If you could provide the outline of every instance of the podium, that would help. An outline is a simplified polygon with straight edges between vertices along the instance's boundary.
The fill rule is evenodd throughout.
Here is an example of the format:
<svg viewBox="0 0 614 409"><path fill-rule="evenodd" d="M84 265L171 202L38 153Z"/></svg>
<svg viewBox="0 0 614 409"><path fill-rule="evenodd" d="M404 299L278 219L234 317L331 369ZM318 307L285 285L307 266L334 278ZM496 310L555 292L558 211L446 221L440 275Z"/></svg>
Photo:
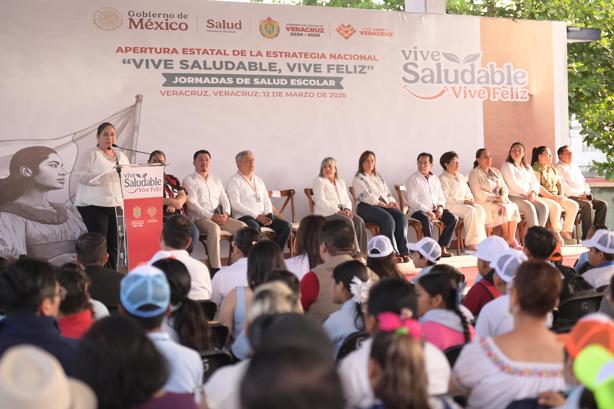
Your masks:
<svg viewBox="0 0 614 409"><path fill-rule="evenodd" d="M158 164L147 164L122 167L120 174L120 179L123 198L123 214L118 214L118 227L120 235L118 260L119 264L131 269L142 263L147 262L159 250L163 219L164 167Z"/></svg>

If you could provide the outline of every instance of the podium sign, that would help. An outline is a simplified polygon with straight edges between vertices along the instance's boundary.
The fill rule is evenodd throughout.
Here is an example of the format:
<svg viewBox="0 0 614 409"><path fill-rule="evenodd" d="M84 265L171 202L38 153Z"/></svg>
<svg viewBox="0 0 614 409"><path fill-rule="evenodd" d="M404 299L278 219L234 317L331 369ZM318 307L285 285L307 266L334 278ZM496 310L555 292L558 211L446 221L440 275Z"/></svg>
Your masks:
<svg viewBox="0 0 614 409"><path fill-rule="evenodd" d="M141 263L146 262L159 250L159 245L162 228L164 173L163 167L158 165L138 165L121 169L121 184L124 203L124 219L127 244L128 268L131 269Z"/></svg>

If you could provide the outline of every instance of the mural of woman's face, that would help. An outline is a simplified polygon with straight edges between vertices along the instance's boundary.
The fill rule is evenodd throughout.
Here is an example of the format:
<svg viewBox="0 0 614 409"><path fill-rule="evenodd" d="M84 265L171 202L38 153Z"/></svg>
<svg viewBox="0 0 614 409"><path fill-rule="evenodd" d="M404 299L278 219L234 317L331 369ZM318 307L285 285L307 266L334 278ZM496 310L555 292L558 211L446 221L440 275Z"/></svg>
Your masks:
<svg viewBox="0 0 614 409"><path fill-rule="evenodd" d="M67 172L63 167L63 162L59 155L55 153L51 153L48 157L39 164L37 173L31 176L31 181L37 186L47 190L51 190L60 189L64 187Z"/></svg>
<svg viewBox="0 0 614 409"><path fill-rule="evenodd" d="M97 137L97 144L100 149L104 150L111 149L112 145L116 143L116 132L114 126L106 126L103 130Z"/></svg>

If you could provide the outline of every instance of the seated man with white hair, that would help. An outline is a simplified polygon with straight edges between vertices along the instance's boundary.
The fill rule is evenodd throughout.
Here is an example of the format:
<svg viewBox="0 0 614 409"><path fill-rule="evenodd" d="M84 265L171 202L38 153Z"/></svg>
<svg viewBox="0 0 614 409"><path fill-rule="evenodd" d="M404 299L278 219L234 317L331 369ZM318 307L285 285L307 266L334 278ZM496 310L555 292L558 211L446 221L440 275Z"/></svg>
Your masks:
<svg viewBox="0 0 614 409"><path fill-rule="evenodd" d="M267 227L275 231L276 236L275 240L282 250L284 249L291 232L291 224L273 215L272 204L263 180L254 174L255 164L255 155L250 151L246 150L238 153L235 158L238 170L236 174L230 178L226 185L227 194L231 205L233 216L256 230L260 230L261 227Z"/></svg>

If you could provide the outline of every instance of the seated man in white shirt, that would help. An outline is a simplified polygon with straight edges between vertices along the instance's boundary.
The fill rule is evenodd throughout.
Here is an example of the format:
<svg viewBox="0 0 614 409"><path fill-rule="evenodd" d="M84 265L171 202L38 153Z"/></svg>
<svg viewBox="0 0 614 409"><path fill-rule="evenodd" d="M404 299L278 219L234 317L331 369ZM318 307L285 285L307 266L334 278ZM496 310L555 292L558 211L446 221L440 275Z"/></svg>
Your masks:
<svg viewBox="0 0 614 409"><path fill-rule="evenodd" d="M561 177L563 185L563 190L565 195L579 204L579 211L581 215L582 225L582 240L585 240L589 229L593 224L598 225L604 225L607 213L607 202L593 198L589 187L580 169L572 160L573 153L571 149L568 145L564 145L557 150L559 161L556 165ZM593 208L595 212L593 219Z"/></svg>
<svg viewBox="0 0 614 409"><path fill-rule="evenodd" d="M164 317L170 315L170 288L164 273L156 267L145 265L136 268L129 272L122 280L120 290L120 313L134 319L145 331L159 351L167 361L169 373L169 378L162 389L166 392L194 394L202 386L204 368L199 354L195 351L173 341L168 333L162 331L161 327Z"/></svg>
<svg viewBox="0 0 614 409"><path fill-rule="evenodd" d="M199 150L193 154L193 163L195 172L185 178L183 182L183 186L187 193L187 214L194 222L200 231L207 236L207 249L210 265L214 273L221 267L220 252L220 241L222 230L234 235L237 231L246 226L243 222L230 218L231 210L229 201L221 181L219 178L210 174L211 154L206 150Z"/></svg>
<svg viewBox="0 0 614 409"><path fill-rule="evenodd" d="M376 332L378 325L377 315L386 312L391 312L406 318L412 317L413 311L417 311L417 303L414 285L403 279L391 278L380 281L370 289L365 318L365 328L371 336ZM343 385L348 407L369 407L375 404L375 397L369 381L369 359L372 342L372 338L364 341L359 348L342 360L338 370ZM444 354L432 344L425 342L424 347L425 366L428 377L428 395L441 395L447 393L451 372L448 362Z"/></svg>
<svg viewBox="0 0 614 409"><path fill-rule="evenodd" d="M590 240L586 240L581 243L589 249L588 254L588 261L592 268L586 271L582 276L584 280L595 288L600 288L608 285L611 279L614 275L614 232L605 230L598 230Z"/></svg>
<svg viewBox="0 0 614 409"><path fill-rule="evenodd" d="M458 218L445 208L445 197L441 187L439 178L431 172L433 160L432 154L423 152L418 155L417 161L418 171L411 175L406 181L407 197L407 202L410 216L420 221L422 225L424 235L427 237L432 237L433 222L439 220L444 223L444 228L438 241L442 251L441 257L450 257L452 254L446 250L450 245L455 228L458 222ZM460 240L463 238L456 238Z"/></svg>
<svg viewBox="0 0 614 409"><path fill-rule="evenodd" d="M284 250L291 231L291 224L273 215L273 211L272 204L265 185L261 178L254 175L255 163L255 157L251 151L242 151L237 154L235 158L238 169L238 172L226 183L226 189L233 213L235 217L258 231L262 227L267 227L275 231L276 235L276 241L282 251Z"/></svg>
<svg viewBox="0 0 614 409"><path fill-rule="evenodd" d="M164 258L174 258L180 261L186 266L191 278L191 287L188 297L193 300L197 301L210 299L211 295L211 280L209 272L205 264L198 260L190 256L186 249L191 245L191 223L184 214L170 217L164 223L162 234L162 239L160 245L162 250L156 252L150 261L151 263Z"/></svg>
<svg viewBox="0 0 614 409"><path fill-rule="evenodd" d="M252 247L261 237L260 232L250 227L244 227L236 233L233 238L233 252L232 257L235 261L231 265L223 267L215 274L212 280L212 294L211 299L219 306L230 291L237 287L248 287L247 274L247 255Z"/></svg>

